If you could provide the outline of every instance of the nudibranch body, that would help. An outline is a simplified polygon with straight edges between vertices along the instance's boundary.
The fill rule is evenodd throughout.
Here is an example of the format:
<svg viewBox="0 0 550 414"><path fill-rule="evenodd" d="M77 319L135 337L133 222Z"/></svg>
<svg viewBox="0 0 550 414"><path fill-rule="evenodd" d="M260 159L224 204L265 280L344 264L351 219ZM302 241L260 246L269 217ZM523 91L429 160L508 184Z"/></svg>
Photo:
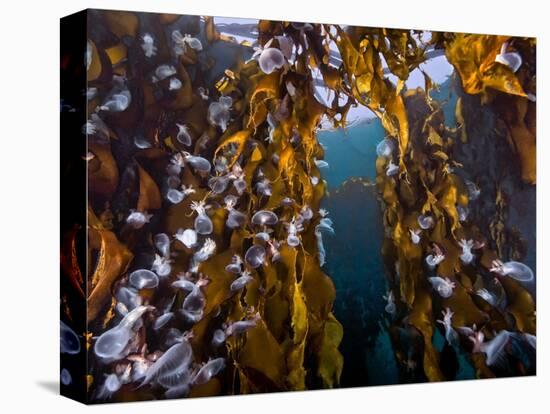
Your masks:
<svg viewBox="0 0 550 414"><path fill-rule="evenodd" d="M394 142L391 138L386 138L381 141L378 144L376 148L376 152L378 156L378 157L389 158L392 156L395 146Z"/></svg>
<svg viewBox="0 0 550 414"><path fill-rule="evenodd" d="M140 269L133 272L129 275L129 282L134 288L139 290L144 289L150 289L154 288L158 286L159 280L157 274L156 274L149 270L144 269Z"/></svg>
<svg viewBox="0 0 550 414"><path fill-rule="evenodd" d="M333 223L331 219L327 217L329 212L320 208L319 213L321 219L319 223L315 228L314 233L317 240L318 254L320 264L322 267L325 263L326 253L323 242L322 233L326 231L330 234L334 234Z"/></svg>
<svg viewBox="0 0 550 414"><path fill-rule="evenodd" d="M77 334L66 324L62 321L60 321L60 349L61 353L74 354L78 354L81 348L80 345L80 340Z"/></svg>
<svg viewBox="0 0 550 414"><path fill-rule="evenodd" d="M399 166L393 163L393 160L390 159L386 169L386 175L388 176L392 176L396 175L399 171Z"/></svg>
<svg viewBox="0 0 550 414"><path fill-rule="evenodd" d="M499 260L494 260L492 263L491 272L494 272L502 276L510 277L521 282L531 282L534 278L534 274L532 270L526 265L520 262L515 261L511 261L504 263Z"/></svg>
<svg viewBox="0 0 550 414"><path fill-rule="evenodd" d="M230 286L230 291L232 292L236 292L244 288L249 282L253 280L253 276L252 278L250 271L244 270L239 277L232 282Z"/></svg>
<svg viewBox="0 0 550 414"><path fill-rule="evenodd" d="M240 274L243 270L243 261L241 257L236 254L232 256L232 258L231 263L226 266L225 269L227 271L234 274Z"/></svg>
<svg viewBox="0 0 550 414"><path fill-rule="evenodd" d="M460 256L460 260L465 264L469 264L473 261L474 257L474 256L471 251L474 246L474 244L473 240L469 239L469 240L462 239L459 241L459 245L462 249L462 252Z"/></svg>
<svg viewBox="0 0 550 414"><path fill-rule="evenodd" d="M245 254L245 262L253 268L257 268L261 266L264 262L266 257L266 251L264 247L260 245L255 244L250 247Z"/></svg>
<svg viewBox="0 0 550 414"><path fill-rule="evenodd" d="M96 341L94 345L94 351L97 357L107 362L124 358L131 351L128 347L134 334L134 326L140 322L141 318L144 313L153 309L151 306L138 306L127 314L123 318L118 325L102 333Z"/></svg>
<svg viewBox="0 0 550 414"><path fill-rule="evenodd" d="M141 46L142 50L143 50L144 54L147 58L150 58L156 55L157 51L158 48L156 47L154 43L154 39L152 35L148 33L145 33L142 37L143 44L142 42Z"/></svg>
<svg viewBox="0 0 550 414"><path fill-rule="evenodd" d="M417 220L418 224L422 230L425 230L429 229L434 226L434 218L429 215L424 215L422 214L418 216Z"/></svg>
<svg viewBox="0 0 550 414"><path fill-rule="evenodd" d="M456 286L455 282L453 282L448 278L442 278L438 276L436 277L431 277L428 279L432 286L434 290L436 290L442 298L448 298L453 295L453 290Z"/></svg>
<svg viewBox="0 0 550 414"><path fill-rule="evenodd" d="M454 312L452 312L450 308L446 307L442 312L443 318L442 320L437 320L437 322L444 326L445 333L445 337L447 342L451 345L456 345L458 342L458 336L457 332L453 329L452 324L452 317L454 316Z"/></svg>
<svg viewBox="0 0 550 414"><path fill-rule="evenodd" d="M135 229L139 229L143 227L147 222L148 224L152 216L152 214L148 214L147 212L142 212L134 210L130 210L130 214L129 215L126 219L127 224L131 226L131 227Z"/></svg>
<svg viewBox="0 0 550 414"><path fill-rule="evenodd" d="M231 116L230 112L233 102L231 96L221 96L217 102L212 102L208 109L208 120L211 125L219 127L223 133L226 129Z"/></svg>
<svg viewBox="0 0 550 414"><path fill-rule="evenodd" d="M385 311L391 315L394 315L396 312L396 306L395 304L393 291L389 290L387 294L382 298L386 300L386 302L387 302L385 306Z"/></svg>
<svg viewBox="0 0 550 414"><path fill-rule="evenodd" d="M420 237L421 231L420 229L409 229L410 237L413 244L419 244L421 239Z"/></svg>
<svg viewBox="0 0 550 414"><path fill-rule="evenodd" d="M476 294L493 306L497 306L498 302L497 298L494 294L490 292L485 288L481 288L476 291Z"/></svg>
<svg viewBox="0 0 550 414"><path fill-rule="evenodd" d="M197 233L196 231L192 229L188 229L184 230L180 228L176 233L176 234L173 236L188 248L192 248L196 246L197 242Z"/></svg>
<svg viewBox="0 0 550 414"><path fill-rule="evenodd" d="M252 316L252 318L239 321L233 322L228 325L225 330L226 336L241 335L251 328L255 327L258 321L262 319L259 313L257 313Z"/></svg>
<svg viewBox="0 0 550 414"><path fill-rule="evenodd" d="M272 38L262 47L256 47L251 59L257 59L260 69L266 74L270 74L275 71L283 67L286 61L283 52L279 49L274 47L270 47L274 39Z"/></svg>
<svg viewBox="0 0 550 414"><path fill-rule="evenodd" d="M253 215L251 220L252 224L263 226L273 226L278 223L278 219L277 215L273 212L268 210L260 210Z"/></svg>
<svg viewBox="0 0 550 414"><path fill-rule="evenodd" d="M193 37L189 34L182 35L179 30L174 30L171 36L174 43L174 53L178 56L184 54L188 48L195 50L197 52L204 50L201 41L197 38Z"/></svg>
<svg viewBox="0 0 550 414"><path fill-rule="evenodd" d="M288 233L287 238L287 244L292 247L297 247L301 243L299 238L298 233L304 230L301 217L293 217L290 223L285 223L286 228Z"/></svg>
<svg viewBox="0 0 550 414"><path fill-rule="evenodd" d="M523 62L520 54L516 52L507 52L508 42L504 42L501 47L500 53L495 56L495 61L508 67L511 71L515 73L521 66Z"/></svg>
<svg viewBox="0 0 550 414"><path fill-rule="evenodd" d="M176 124L178 130L176 138L177 141L186 146L191 146L192 142L192 138L189 129L190 128L186 126L188 125L184 125L177 123Z"/></svg>
<svg viewBox="0 0 550 414"><path fill-rule="evenodd" d="M120 380L116 374L108 374L103 384L98 393L98 398L103 399L108 399L121 388L122 384Z"/></svg>
<svg viewBox="0 0 550 414"><path fill-rule="evenodd" d="M190 208L197 213L197 217L195 218L194 225L195 231L199 234L204 235L208 235L212 233L213 229L213 224L211 220L206 213L206 206L204 201L198 201L200 202L192 201Z"/></svg>

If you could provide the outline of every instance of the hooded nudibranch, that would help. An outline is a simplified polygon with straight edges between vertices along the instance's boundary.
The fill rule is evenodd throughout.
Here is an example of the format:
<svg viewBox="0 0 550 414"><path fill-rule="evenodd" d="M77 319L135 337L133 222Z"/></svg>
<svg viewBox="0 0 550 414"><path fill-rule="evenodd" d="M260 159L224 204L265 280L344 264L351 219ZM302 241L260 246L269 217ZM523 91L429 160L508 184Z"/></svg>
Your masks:
<svg viewBox="0 0 550 414"><path fill-rule="evenodd" d="M203 173L209 173L211 169L211 165L209 161L203 157L197 156L192 155L187 152L183 151L182 155L185 161L191 165L196 171Z"/></svg>
<svg viewBox="0 0 550 414"><path fill-rule="evenodd" d="M60 349L61 353L76 354L80 353L80 341L78 335L66 324L62 321L60 321Z"/></svg>
<svg viewBox="0 0 550 414"><path fill-rule="evenodd" d="M232 256L232 258L231 263L226 266L225 269L227 271L234 274L239 274L242 272L243 262L242 258L238 255L236 254Z"/></svg>
<svg viewBox="0 0 550 414"><path fill-rule="evenodd" d="M445 337L447 342L451 345L456 345L458 342L458 336L457 332L453 329L452 324L452 317L454 316L454 312L452 312L450 308L446 307L445 310L442 310L443 319L435 321L443 325L445 332Z"/></svg>
<svg viewBox="0 0 550 414"><path fill-rule="evenodd" d="M443 298L448 298L453 295L453 290L457 285L448 278L435 277L431 277L428 279L432 286L439 294Z"/></svg>
<svg viewBox="0 0 550 414"><path fill-rule="evenodd" d="M130 284L137 289L141 290L142 289L151 289L157 287L159 282L158 276L156 274L149 270L144 269L140 269L135 271L130 274L129 279Z"/></svg>
<svg viewBox="0 0 550 414"><path fill-rule="evenodd" d="M469 239L469 240L462 239L459 241L459 245L462 249L462 252L460 256L460 260L465 264L469 264L473 261L474 257L474 256L471 251L474 246L474 244L473 240Z"/></svg>
<svg viewBox="0 0 550 414"><path fill-rule="evenodd" d="M199 385L207 383L212 378L215 376L225 368L225 359L220 357L215 359L210 360L205 364L201 367L195 376L192 381L193 384Z"/></svg>
<svg viewBox="0 0 550 414"><path fill-rule="evenodd" d="M213 224L211 220L206 213L206 208L204 201L197 202L193 201L191 204L190 208L198 214L194 222L194 226L195 230L198 234L205 235L211 234L213 230Z"/></svg>
<svg viewBox="0 0 550 414"><path fill-rule="evenodd" d="M133 335L133 329L135 324L140 321L143 314L147 311L153 309L151 306L138 306L126 315L117 326L106 331L98 337L94 345L94 353L100 358L109 361L119 359L127 355L129 351L126 349Z"/></svg>
<svg viewBox="0 0 550 414"><path fill-rule="evenodd" d="M197 244L197 233L196 231L192 229L188 229L184 230L180 228L176 233L174 237L188 248L192 248L196 246Z"/></svg>
<svg viewBox="0 0 550 414"><path fill-rule="evenodd" d="M278 218L276 214L271 211L265 210L260 210L254 214L251 220L252 223L256 225L260 225L265 226L267 225L272 226L278 223Z"/></svg>
<svg viewBox="0 0 550 414"><path fill-rule="evenodd" d="M421 239L420 237L421 231L420 229L409 229L410 237L413 244L419 244L419 243Z"/></svg>
<svg viewBox="0 0 550 414"><path fill-rule="evenodd" d="M281 50L274 47L270 47L274 39L270 39L263 47L256 47L251 59L257 59L260 69L266 74L270 74L284 66L285 62L285 57Z"/></svg>
<svg viewBox="0 0 550 414"><path fill-rule="evenodd" d="M154 45L154 39L152 35L148 33L145 33L142 37L143 42L141 45L143 51L145 56L148 58L150 58L156 55L157 51L158 48Z"/></svg>
<svg viewBox="0 0 550 414"><path fill-rule="evenodd" d="M197 38L192 37L188 34L182 35L179 30L174 30L171 35L172 40L174 43L174 53L178 56L184 54L188 48L195 50L197 52L203 51L203 47L201 41Z"/></svg>
<svg viewBox="0 0 550 414"><path fill-rule="evenodd" d="M491 271L503 276L507 276L512 278L521 282L531 282L534 278L534 274L532 270L526 265L520 262L515 261L511 261L504 263L499 260L494 260L492 263Z"/></svg>
<svg viewBox="0 0 550 414"><path fill-rule="evenodd" d="M176 140L185 146L191 146L192 142L192 138L189 129L190 128L186 126L188 125L184 125L177 123L176 122L177 129L178 127L178 132L176 138Z"/></svg>
<svg viewBox="0 0 550 414"><path fill-rule="evenodd" d="M217 102L212 102L208 109L208 113L207 117L209 122L212 126L216 126L220 128L223 133L227 128L228 123L230 119L230 110L233 102L231 96L221 96Z"/></svg>
<svg viewBox="0 0 550 414"><path fill-rule="evenodd" d="M422 214L418 216L417 221L421 229L425 230L429 229L434 226L434 219L429 215L424 215Z"/></svg>
<svg viewBox="0 0 550 414"><path fill-rule="evenodd" d="M508 42L504 42L501 47L500 53L495 56L495 61L508 67L515 73L519 69L523 62L520 54L516 52L507 52Z"/></svg>
<svg viewBox="0 0 550 414"><path fill-rule="evenodd" d="M170 252L170 240L167 234L163 233L159 233L154 236L154 242L155 246L162 256L166 257L169 256Z"/></svg>
<svg viewBox="0 0 550 414"><path fill-rule="evenodd" d="M260 245L252 245L247 251L245 255L245 262L253 268L257 268L261 266L264 262L266 257L266 252L264 247Z"/></svg>
<svg viewBox="0 0 550 414"><path fill-rule="evenodd" d="M236 292L244 288L249 282L253 280L253 278L248 270L244 270L239 277L232 282L230 286L230 291L232 292Z"/></svg>
<svg viewBox="0 0 550 414"><path fill-rule="evenodd" d="M126 220L127 224L131 226L131 227L135 229L139 229L149 222L151 217L152 217L152 214L148 214L147 212L143 212L132 210L130 210L130 213Z"/></svg>
<svg viewBox="0 0 550 414"><path fill-rule="evenodd" d="M379 142L376 148L376 152L379 158L380 157L389 158L391 157L395 147L394 141L389 138L384 138L383 140Z"/></svg>

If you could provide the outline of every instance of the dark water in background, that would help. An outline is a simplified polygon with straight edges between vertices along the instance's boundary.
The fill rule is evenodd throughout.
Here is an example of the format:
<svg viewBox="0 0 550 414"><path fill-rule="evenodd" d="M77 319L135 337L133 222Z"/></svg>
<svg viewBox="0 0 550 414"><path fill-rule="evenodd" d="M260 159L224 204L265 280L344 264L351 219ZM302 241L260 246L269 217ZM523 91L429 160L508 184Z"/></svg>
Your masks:
<svg viewBox="0 0 550 414"><path fill-rule="evenodd" d="M335 315L344 326L344 336L340 349L344 357L344 366L341 382L341 387L397 384L412 381L405 377L397 365L389 335L386 327L385 300L381 297L386 294L387 288L381 253L383 237L382 213L374 184L376 173L376 144L385 137L383 128L378 119L353 125L349 128L331 131L323 131L318 134L319 141L326 149L324 158L330 166L322 170L322 174L328 185L328 193L323 203L334 223L335 236L323 235L327 261L323 269L331 276L336 288ZM455 125L456 94L451 93L450 80L441 85L440 91L432 91L432 97L442 103L447 125ZM475 377L475 372L463 354L458 356L458 370L455 379L469 379ZM432 340L437 350L442 351L445 344L443 336L436 330Z"/></svg>
<svg viewBox="0 0 550 414"><path fill-rule="evenodd" d="M328 260L323 269L333 278L336 289L335 314L344 327L344 337L340 349L344 357L344 368L341 380L342 387L351 386L378 385L399 383L399 374L387 330L381 328L385 303L382 297L386 291L386 281L380 252L383 238L382 215L374 186L365 184L367 180L374 183L375 177L376 145L384 136L383 128L378 121L356 125L348 129L318 133L319 141L326 147L325 159L329 164L328 168L322 170L323 178L327 181L329 193L323 203L334 223L335 236L323 236ZM366 180L353 180L359 177Z"/></svg>

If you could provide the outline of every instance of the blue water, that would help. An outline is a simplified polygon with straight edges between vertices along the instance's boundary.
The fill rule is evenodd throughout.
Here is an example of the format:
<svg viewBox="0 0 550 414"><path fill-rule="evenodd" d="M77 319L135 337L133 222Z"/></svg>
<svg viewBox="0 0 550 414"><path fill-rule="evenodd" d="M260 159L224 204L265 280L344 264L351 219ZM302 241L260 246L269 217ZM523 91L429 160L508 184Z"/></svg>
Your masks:
<svg viewBox="0 0 550 414"><path fill-rule="evenodd" d="M383 298L387 288L381 254L381 245L383 237L382 214L374 185L366 184L375 180L376 145L384 136L384 131L379 121L359 124L347 129L319 133L319 141L326 147L325 158L330 166L322 171L323 178L327 181L329 193L322 205L328 210L334 223L335 235L323 237L328 258L324 269L332 278L336 288L335 315L344 327L344 337L340 349L344 357L344 368L341 381L342 386L382 385L399 383L399 373L388 333L383 324L385 302Z"/></svg>
<svg viewBox="0 0 550 414"><path fill-rule="evenodd" d="M325 148L325 160L330 166L322 170L323 179L327 181L328 193L322 204L330 213L336 234L323 236L328 260L323 269L332 277L336 288L335 315L344 326L344 336L340 349L344 357L344 367L340 386L388 385L409 382L398 367L387 328L388 322L384 309L385 301L382 297L388 289L382 261L381 250L384 234L380 204L373 184L376 177L376 146L385 136L384 130L378 119L367 122L362 122L348 128L329 131L321 131L318 135L319 141ZM432 97L443 104L446 122L450 127L455 124L456 95L450 92L451 81L447 81L440 90L432 92ZM464 354L455 355L457 366L456 379L467 379L476 377ZM446 342L437 329L432 340L436 349L442 352Z"/></svg>
<svg viewBox="0 0 550 414"><path fill-rule="evenodd" d="M328 163L329 167L322 170L323 174L323 178L327 181L329 192L340 186L344 181L352 177L364 177L374 180L376 175L375 163L376 159L376 146L380 140L384 137L384 131L381 123L377 120L373 120L368 123L367 122L361 123L349 128L332 131L321 131L318 135L319 141L325 148L325 159Z"/></svg>

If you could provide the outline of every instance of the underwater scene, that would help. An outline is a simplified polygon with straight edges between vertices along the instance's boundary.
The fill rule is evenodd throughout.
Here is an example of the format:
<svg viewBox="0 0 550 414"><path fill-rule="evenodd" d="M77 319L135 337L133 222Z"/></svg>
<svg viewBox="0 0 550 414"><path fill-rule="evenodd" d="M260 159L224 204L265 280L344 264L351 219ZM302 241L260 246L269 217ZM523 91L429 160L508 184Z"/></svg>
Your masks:
<svg viewBox="0 0 550 414"><path fill-rule="evenodd" d="M70 139L78 155L62 173L76 182L66 186L67 197L81 197L83 216L66 214L61 247L61 391L90 403L117 402L536 375L536 42L535 38L322 24L102 10L85 11L85 39L62 58L62 118L75 120Z"/></svg>

